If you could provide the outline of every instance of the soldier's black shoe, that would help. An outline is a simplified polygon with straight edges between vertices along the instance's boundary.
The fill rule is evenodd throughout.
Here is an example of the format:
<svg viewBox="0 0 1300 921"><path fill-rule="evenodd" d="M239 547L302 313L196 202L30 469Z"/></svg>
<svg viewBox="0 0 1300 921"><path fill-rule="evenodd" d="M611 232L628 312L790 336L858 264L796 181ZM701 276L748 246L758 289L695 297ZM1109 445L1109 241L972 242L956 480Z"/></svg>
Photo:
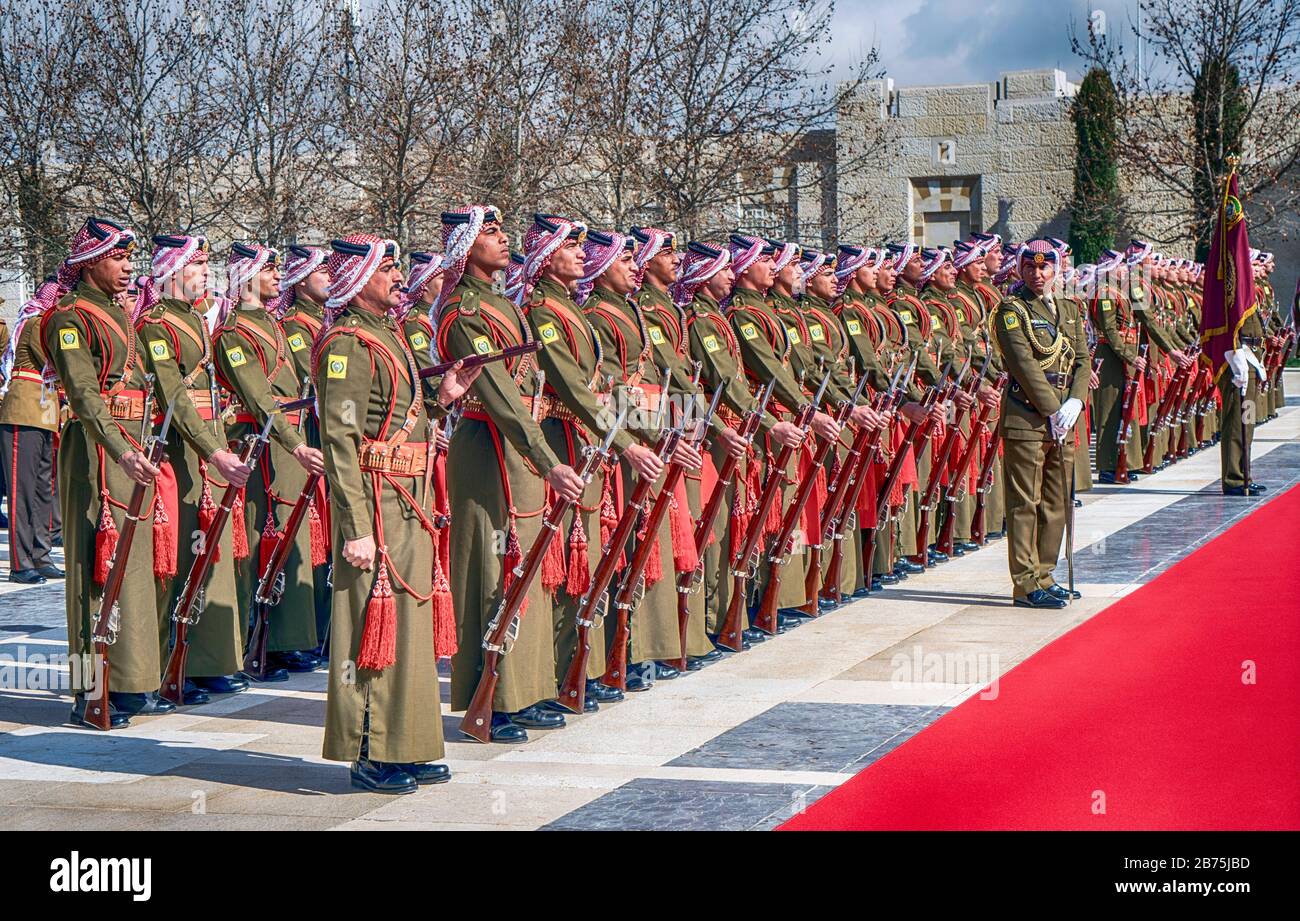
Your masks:
<svg viewBox="0 0 1300 921"><path fill-rule="evenodd" d="M852 593L850 597L855 598L860 598L867 597L870 592L876 589L875 585L869 586L865 585L855 589ZM877 580L873 579L874 583Z"/></svg>
<svg viewBox="0 0 1300 921"><path fill-rule="evenodd" d="M73 724L87 728L96 729L100 728L86 720L85 715L88 704L92 707L97 706L99 702L88 702L84 693L78 693L75 697L70 719ZM107 704L109 708L109 720L111 729L123 728L129 725L129 718L127 714L120 712L113 706L110 694L110 700Z"/></svg>
<svg viewBox="0 0 1300 921"><path fill-rule="evenodd" d="M515 724L508 713L493 711L490 738L492 742L507 744L515 744L527 742L528 738L526 731L522 726Z"/></svg>
<svg viewBox="0 0 1300 921"><path fill-rule="evenodd" d="M1248 489L1254 494L1260 494L1267 491L1269 487L1252 481L1249 485Z"/></svg>
<svg viewBox="0 0 1300 921"><path fill-rule="evenodd" d="M742 632L743 639L752 645L753 644L765 642L768 637L766 634L754 627L750 627Z"/></svg>
<svg viewBox="0 0 1300 921"><path fill-rule="evenodd" d="M264 678L259 678L249 673L241 672L240 677L246 681L255 681L259 683L267 683L287 681L289 678L289 672L286 668L273 666L268 663ZM272 658L268 655L268 659Z"/></svg>
<svg viewBox="0 0 1300 921"><path fill-rule="evenodd" d="M1044 590L1060 600L1081 599L1081 593L1075 589L1073 592L1067 588L1055 583Z"/></svg>
<svg viewBox="0 0 1300 921"><path fill-rule="evenodd" d="M723 653L715 647L705 654L697 656L688 656L688 660L696 660L705 665L711 664L723 658Z"/></svg>
<svg viewBox="0 0 1300 921"><path fill-rule="evenodd" d="M357 788L384 794L404 794L417 792L418 787L415 778L405 770L405 765L372 761L362 757L351 765L350 774L351 785Z"/></svg>
<svg viewBox="0 0 1300 921"><path fill-rule="evenodd" d="M875 577L873 581L885 585L894 585L901 581L900 575L891 571L890 573L882 573Z"/></svg>
<svg viewBox="0 0 1300 921"><path fill-rule="evenodd" d="M567 714L573 712L568 708L563 705L557 700L547 700L537 705L546 710L562 714ZM599 711L599 702L593 697L584 693L583 713L592 713Z"/></svg>
<svg viewBox="0 0 1300 921"><path fill-rule="evenodd" d="M1062 599L1056 597L1043 589L1038 589L1023 597L1014 598L1014 606L1044 609L1060 609L1066 607L1066 602Z"/></svg>
<svg viewBox="0 0 1300 921"><path fill-rule="evenodd" d="M910 574L918 574L925 571L925 567L919 564L906 559L897 562L894 568L895 574L903 575Z"/></svg>
<svg viewBox="0 0 1300 921"><path fill-rule="evenodd" d="M247 680L224 675L212 677L196 677L191 679L195 686L210 693L225 694L232 694L241 692L247 689L249 685Z"/></svg>
<svg viewBox="0 0 1300 921"><path fill-rule="evenodd" d="M61 579L65 578L65 572L52 564L47 564L36 568L36 572L43 577L47 579Z"/></svg>
<svg viewBox="0 0 1300 921"><path fill-rule="evenodd" d="M794 628L799 626L804 622L802 618L795 616L782 613L778 613L778 624L781 631Z"/></svg>
<svg viewBox="0 0 1300 921"><path fill-rule="evenodd" d="M319 661L316 656L304 651L271 652L267 657L271 663L282 668L288 672L303 673L314 671Z"/></svg>
<svg viewBox="0 0 1300 921"><path fill-rule="evenodd" d="M207 692L195 685L192 679L185 679L183 689L182 701L184 705L199 705L208 703L210 698Z"/></svg>
<svg viewBox="0 0 1300 921"><path fill-rule="evenodd" d="M1114 471L1098 471L1097 478L1098 483L1105 485L1115 485L1115 475Z"/></svg>
<svg viewBox="0 0 1300 921"><path fill-rule="evenodd" d="M842 601L837 601L832 598L825 598L819 597L817 603L819 612L828 612L837 609L842 603ZM863 591L859 589L850 595L850 597L858 597L857 592ZM807 616L803 612L799 612L799 616Z"/></svg>
<svg viewBox="0 0 1300 921"><path fill-rule="evenodd" d="M51 540L52 547L63 548L63 540L61 534L57 535L54 535Z"/></svg>
<svg viewBox="0 0 1300 921"><path fill-rule="evenodd" d="M632 693L638 693L650 690L654 686L655 666L653 662L643 662L628 664L624 685L627 692Z"/></svg>
<svg viewBox="0 0 1300 921"><path fill-rule="evenodd" d="M985 538L992 539L1000 539L1005 537L1005 531L1001 530L996 531L992 531L987 533Z"/></svg>
<svg viewBox="0 0 1300 921"><path fill-rule="evenodd" d="M624 699L625 695L620 689L602 685L598 679L587 679L586 688L585 698L593 699L601 703L607 703L620 701Z"/></svg>
<svg viewBox="0 0 1300 921"><path fill-rule="evenodd" d="M44 584L47 580L36 569L29 569L25 570L12 570L9 575L9 581L13 583L32 585L37 584Z"/></svg>
<svg viewBox="0 0 1300 921"><path fill-rule="evenodd" d="M955 545L956 548L968 553L981 549L981 545L970 541L958 541Z"/></svg>
<svg viewBox="0 0 1300 921"><path fill-rule="evenodd" d="M429 762L421 763L408 763L397 765L413 778L418 785L441 784L449 781L452 775L449 767L444 764Z"/></svg>
<svg viewBox="0 0 1300 921"><path fill-rule="evenodd" d="M654 664L654 677L656 681L661 680L672 680L680 675L680 671L673 666L657 660Z"/></svg>
<svg viewBox="0 0 1300 921"><path fill-rule="evenodd" d="M1255 483L1248 487L1244 486L1224 487L1222 492L1226 496L1235 496L1240 497L1260 495L1264 490Z"/></svg>
<svg viewBox="0 0 1300 921"><path fill-rule="evenodd" d="M566 724L565 718L562 714L545 710L538 703L509 715L510 720L517 725L529 729L549 730L563 728Z"/></svg>
<svg viewBox="0 0 1300 921"><path fill-rule="evenodd" d="M155 693L110 692L109 697L114 709L129 716L163 714L173 712L176 708L175 704L160 697Z"/></svg>
<svg viewBox="0 0 1300 921"><path fill-rule="evenodd" d="M871 581L869 592L872 593L882 591L885 583L885 575L874 576ZM891 584L896 583L897 579L890 574Z"/></svg>
<svg viewBox="0 0 1300 921"><path fill-rule="evenodd" d="M700 658L688 656L685 663L685 672L691 672L698 671L704 667L706 663L701 660Z"/></svg>
<svg viewBox="0 0 1300 921"><path fill-rule="evenodd" d="M927 550L927 558L929 563L941 563L949 561L949 555L943 552L931 548Z"/></svg>

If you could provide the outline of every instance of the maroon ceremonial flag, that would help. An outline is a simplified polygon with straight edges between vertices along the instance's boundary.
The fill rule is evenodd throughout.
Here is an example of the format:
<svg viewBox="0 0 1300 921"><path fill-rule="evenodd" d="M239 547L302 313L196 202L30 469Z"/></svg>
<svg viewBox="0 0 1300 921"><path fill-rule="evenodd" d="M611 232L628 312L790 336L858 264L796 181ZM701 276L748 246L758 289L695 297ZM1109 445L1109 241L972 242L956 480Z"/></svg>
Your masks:
<svg viewBox="0 0 1300 921"><path fill-rule="evenodd" d="M1203 291L1204 297L1200 329L1202 359L1210 362L1216 381L1225 364L1225 354L1239 347L1238 334L1243 321L1256 309L1254 281L1244 210L1238 197L1238 178L1234 167L1226 183L1218 214L1210 252L1204 273Z"/></svg>

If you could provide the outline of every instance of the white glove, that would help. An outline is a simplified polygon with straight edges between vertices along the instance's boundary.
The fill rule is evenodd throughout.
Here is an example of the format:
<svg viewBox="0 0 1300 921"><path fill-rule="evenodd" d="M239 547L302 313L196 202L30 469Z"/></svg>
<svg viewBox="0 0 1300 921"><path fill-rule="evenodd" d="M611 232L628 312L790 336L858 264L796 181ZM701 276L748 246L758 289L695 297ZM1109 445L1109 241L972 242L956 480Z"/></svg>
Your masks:
<svg viewBox="0 0 1300 921"><path fill-rule="evenodd" d="M1060 427L1063 431L1068 432L1073 428L1082 409L1082 402L1076 398L1071 397L1064 402L1058 412Z"/></svg>
<svg viewBox="0 0 1300 921"><path fill-rule="evenodd" d="M1250 349L1244 348L1236 350L1231 350L1225 353L1225 360L1232 372L1234 385L1244 392L1246 389L1249 364L1246 355L1250 354Z"/></svg>
<svg viewBox="0 0 1300 921"><path fill-rule="evenodd" d="M1260 361L1254 354L1252 349L1247 346L1243 346L1238 351L1243 354L1244 359L1247 364L1255 368L1258 377L1261 384L1265 383L1267 378L1266 370Z"/></svg>

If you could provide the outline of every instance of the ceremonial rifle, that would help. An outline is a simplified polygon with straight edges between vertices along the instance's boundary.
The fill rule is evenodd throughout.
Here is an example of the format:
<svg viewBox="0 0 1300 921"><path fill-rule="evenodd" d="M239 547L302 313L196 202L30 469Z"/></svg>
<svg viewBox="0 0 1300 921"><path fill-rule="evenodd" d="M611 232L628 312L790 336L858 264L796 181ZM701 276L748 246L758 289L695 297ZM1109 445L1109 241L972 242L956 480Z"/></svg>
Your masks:
<svg viewBox="0 0 1300 921"><path fill-rule="evenodd" d="M971 533L972 542L983 545L986 541L985 514L986 497L991 485L1002 439L1001 426L993 426L992 436L983 456L977 483L976 506L972 516ZM999 380L999 399L1004 401L1010 382L1010 376L1004 372Z"/></svg>
<svg viewBox="0 0 1300 921"><path fill-rule="evenodd" d="M646 522L645 537L638 545L628 566L624 571L622 584L613 599L617 617L611 646L607 654L606 670L601 680L602 684L622 690L626 689L627 650L630 639L630 616L639 599L638 593L642 588L644 571L656 543L655 536L671 504L677 486L685 472L684 465L674 462L669 464L660 492ZM718 388L703 419L700 438L695 441L696 446L701 443L718 404L722 388ZM678 430L677 441L681 439L695 404L693 398L684 413L682 423ZM663 456L670 457L676 449L675 441ZM684 638L686 628L681 624L679 610L679 635Z"/></svg>
<svg viewBox="0 0 1300 921"><path fill-rule="evenodd" d="M917 535L918 563L924 567L928 561L928 540L932 511L936 504L941 479L953 451L965 411L959 408L955 408L952 421L948 426L943 440L940 444L939 457L932 462L929 480L921 497ZM968 355L966 363L948 390L949 398L955 398L962 390L962 382L970 368L972 358ZM973 377L973 383L978 386L978 377ZM928 431L925 436L928 442Z"/></svg>
<svg viewBox="0 0 1300 921"><path fill-rule="evenodd" d="M681 671L687 668L686 635L689 618L689 596L702 585L704 572L704 555L718 515L741 458L728 452L718 473L714 489L706 501L696 525L694 539L698 562L694 572L678 574L677 579L679 631L682 658L675 664ZM755 407L747 411L736 434L746 443L746 454L757 432L775 384L774 379L762 388Z"/></svg>
<svg viewBox="0 0 1300 921"><path fill-rule="evenodd" d="M504 349L486 354L478 354L459 359L463 364L461 370L468 370L472 368L534 352L538 350L539 344L536 340L521 345L511 346ZM442 375L451 370L456 365L457 359L432 365L418 371L418 378L423 379Z"/></svg>
<svg viewBox="0 0 1300 921"><path fill-rule="evenodd" d="M1123 484L1129 482L1127 453L1126 446L1133 430L1134 422L1137 406L1136 393L1144 372L1135 371L1127 377L1121 410L1121 420L1117 434L1118 455L1114 476L1115 483ZM1149 347L1146 342L1139 346L1139 357L1146 359Z"/></svg>
<svg viewBox="0 0 1300 921"><path fill-rule="evenodd" d="M776 635L779 627L778 609L781 574L785 561L792 552L795 532L799 525L803 509L815 489L818 470L822 468L829 453L836 444L836 440L822 440L813 456L809 474L801 480L788 506L776 537L769 546L768 561L768 576L752 626L770 635ZM811 617L817 614L818 590L820 586L820 543L810 543L814 535L805 535L805 542L813 550L811 563L805 581L805 587L811 586L811 596L805 595L805 604L811 604ZM865 374L859 381L856 391L848 401L841 402L836 409L834 417L837 423L842 425L856 404L866 383Z"/></svg>
<svg viewBox="0 0 1300 921"><path fill-rule="evenodd" d="M1142 471L1148 474L1153 473L1155 462L1154 453L1157 434L1170 427L1170 420L1176 400L1185 381L1188 369L1180 367L1170 381L1158 405L1156 415L1148 429L1148 440L1144 453ZM1168 458L1168 451L1164 457Z"/></svg>
<svg viewBox="0 0 1300 921"><path fill-rule="evenodd" d="M950 480L948 488L945 492L946 516L935 547L942 553L951 554L953 547L953 533L956 515L956 505L965 495L964 485L968 480L970 468L976 453L981 447L981 432L987 427L991 413L997 402L982 402L977 420L972 426L969 440L955 468L955 472L950 472ZM994 388L1000 391L1008 375L1003 371L998 378Z"/></svg>
<svg viewBox="0 0 1300 921"><path fill-rule="evenodd" d="M590 653L590 630L602 625L608 601L607 591L615 575L623 549L633 535L638 515L644 508L654 482L642 477L637 482L608 542L602 549L602 554L587 591L579 601L575 618L577 637L577 644L559 689L558 703L575 713L584 713L587 670ZM667 457L669 439L681 436L671 430L664 430L655 448L658 457ZM665 404L661 403L660 421ZM618 471L611 471L611 475L618 475Z"/></svg>
<svg viewBox="0 0 1300 921"><path fill-rule="evenodd" d="M136 482L133 487L103 590L99 609L94 617L91 638L95 657L98 661L98 679L92 692L87 693L84 720L95 728L106 731L111 730L110 671L108 648L116 642L121 620L119 601L132 544L141 517L148 485ZM142 437L142 454L152 466L158 467L163 459L174 407L169 403L158 433ZM144 385L144 429L149 429L154 374L147 373Z"/></svg>
<svg viewBox="0 0 1300 921"><path fill-rule="evenodd" d="M921 406L925 414L920 420L911 422L908 428L896 447L890 466L877 498L875 518L870 529L872 549L874 555L874 533L886 518L890 496L899 477L909 448L924 434L924 440L919 443L923 446L928 439L928 433L933 425L930 415L930 411L940 397L940 393L946 385L948 375L952 367L951 359L946 365L932 387L923 395Z"/></svg>
<svg viewBox="0 0 1300 921"><path fill-rule="evenodd" d="M915 356L910 364L899 361L887 389L877 397L874 410L887 416L884 424L873 431L859 431L844 461L847 480L837 487L836 504L827 516L822 535L823 546L828 540L833 542L832 553L820 593L838 603L843 600L839 586L843 554L843 542L850 522L855 519L858 499L869 478L886 428L892 425L890 418L903 391L902 383L915 368ZM870 555L865 549L867 582L870 583ZM874 536L874 527L869 533Z"/></svg>
<svg viewBox="0 0 1300 921"><path fill-rule="evenodd" d="M736 653L744 649L741 625L741 615L746 603L745 595L746 581L754 575L758 564L757 555L765 521L774 501L778 500L785 476L785 469L796 448L784 444L769 469L761 493L755 516L751 521L743 545L731 562L732 592L726 614L719 628L717 644ZM801 409L795 423L805 437L826 389L831 373L828 368L812 400Z"/></svg>
<svg viewBox="0 0 1300 921"><path fill-rule="evenodd" d="M490 622L483 638L484 662L478 685L460 725L459 730L478 742L487 743L491 740L492 706L496 688L499 682L499 663L517 638L522 608L530 588L538 573L550 543L556 536L569 509L575 505L574 500L557 498L543 517L540 530L530 549L513 571L514 579ZM583 449L583 462L578 474L585 485L589 483L599 467L611 458L614 438L625 422L628 410L626 405L599 445L586 445ZM579 649L588 644L587 634L579 629ZM578 621L581 625L582 612L580 605Z"/></svg>
<svg viewBox="0 0 1300 921"><path fill-rule="evenodd" d="M206 584L219 549L220 540L228 522L239 488L231 484L226 488L212 521L202 536L200 551L192 563L176 605L171 616L176 626L174 644L163 674L160 696L179 706L183 703L185 670L189 646L188 629L199 620L204 608ZM245 436L240 462L250 468L250 477L270 436L270 430L276 414L303 409L314 404L312 398L280 404L269 412L261 432Z"/></svg>

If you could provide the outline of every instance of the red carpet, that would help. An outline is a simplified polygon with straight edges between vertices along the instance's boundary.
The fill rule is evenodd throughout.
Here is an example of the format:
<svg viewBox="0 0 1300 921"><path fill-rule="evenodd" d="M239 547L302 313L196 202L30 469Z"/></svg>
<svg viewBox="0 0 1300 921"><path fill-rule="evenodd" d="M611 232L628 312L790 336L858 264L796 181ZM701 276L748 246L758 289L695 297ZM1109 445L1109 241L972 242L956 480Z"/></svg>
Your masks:
<svg viewBox="0 0 1300 921"><path fill-rule="evenodd" d="M1300 582L1293 554L1300 523L1300 486L1274 499L1147 585L1125 597L1003 676L996 700L970 699L782 826L788 830L1185 829L1243 830L1300 828ZM1252 662L1255 684L1242 681Z"/></svg>

